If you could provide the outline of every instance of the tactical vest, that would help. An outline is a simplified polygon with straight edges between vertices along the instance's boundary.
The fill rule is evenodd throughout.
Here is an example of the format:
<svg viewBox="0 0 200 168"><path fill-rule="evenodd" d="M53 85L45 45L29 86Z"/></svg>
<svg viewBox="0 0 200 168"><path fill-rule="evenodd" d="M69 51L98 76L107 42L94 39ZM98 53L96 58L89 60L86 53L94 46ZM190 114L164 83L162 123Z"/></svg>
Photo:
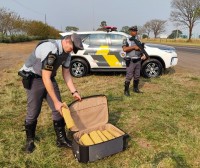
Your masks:
<svg viewBox="0 0 200 168"><path fill-rule="evenodd" d="M25 63L25 66L29 69L34 73L41 76L42 67L42 63L41 59L37 58L35 54L36 48L40 45L46 42L50 42L54 44L55 45L57 49L56 58L53 71L52 70L52 75L51 75L52 77L56 76L56 72L60 65L64 63L67 59L67 57L70 55L67 53L62 52L64 53L60 55L59 54L59 47L55 40L50 40L50 39L48 40L44 40L39 42L35 48L35 49L31 54L28 59Z"/></svg>
<svg viewBox="0 0 200 168"><path fill-rule="evenodd" d="M136 59L140 58L141 52L139 51L133 50L129 52L126 52L126 56L132 58L132 59ZM136 45L134 41L130 41L128 37L127 39L127 42L129 46L131 46Z"/></svg>
<svg viewBox="0 0 200 168"><path fill-rule="evenodd" d="M37 59L35 53L36 48L41 44L45 42L52 42L54 45L55 43L55 45L57 48L57 55L58 53L58 47L57 43L53 40L43 40L39 42L35 48L35 49L31 54L28 59L25 63L25 65L27 68L32 67L33 67L33 66L37 61Z"/></svg>

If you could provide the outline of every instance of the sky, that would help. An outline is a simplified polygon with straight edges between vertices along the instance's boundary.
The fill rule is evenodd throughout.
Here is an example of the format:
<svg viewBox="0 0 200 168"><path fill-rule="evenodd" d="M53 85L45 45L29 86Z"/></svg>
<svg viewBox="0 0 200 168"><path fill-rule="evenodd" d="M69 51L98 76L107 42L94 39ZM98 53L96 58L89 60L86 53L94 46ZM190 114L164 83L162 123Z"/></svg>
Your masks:
<svg viewBox="0 0 200 168"><path fill-rule="evenodd" d="M164 33L169 35L172 31L176 29L173 23L169 21L171 10L171 0L53 0L36 0L32 1L26 0L0 0L0 7L3 7L15 12L25 19L38 20L45 22L45 17L47 23L52 26L59 30L64 31L66 26L73 26L78 27L80 31L85 31L96 30L99 26L102 21L106 21L107 25L116 26L120 31L123 26L134 26L132 25L142 26L148 21L155 19L167 20L166 33ZM193 34L196 36L200 35L200 24L194 28ZM187 29L182 27L178 27L182 32L187 35Z"/></svg>

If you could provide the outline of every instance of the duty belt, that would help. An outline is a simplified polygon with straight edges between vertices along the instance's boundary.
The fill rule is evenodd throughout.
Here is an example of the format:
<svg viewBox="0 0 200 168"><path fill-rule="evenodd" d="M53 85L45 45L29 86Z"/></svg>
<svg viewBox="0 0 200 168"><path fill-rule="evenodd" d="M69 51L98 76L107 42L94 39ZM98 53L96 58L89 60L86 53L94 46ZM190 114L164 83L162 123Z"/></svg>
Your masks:
<svg viewBox="0 0 200 168"><path fill-rule="evenodd" d="M34 78L41 78L43 77L37 74L32 73L31 76ZM50 78L53 79L56 77L54 76L52 77Z"/></svg>
<svg viewBox="0 0 200 168"><path fill-rule="evenodd" d="M42 78L40 75L32 73L33 78Z"/></svg>
<svg viewBox="0 0 200 168"><path fill-rule="evenodd" d="M131 59L133 63L135 63L141 60L141 58L133 59L134 58Z"/></svg>

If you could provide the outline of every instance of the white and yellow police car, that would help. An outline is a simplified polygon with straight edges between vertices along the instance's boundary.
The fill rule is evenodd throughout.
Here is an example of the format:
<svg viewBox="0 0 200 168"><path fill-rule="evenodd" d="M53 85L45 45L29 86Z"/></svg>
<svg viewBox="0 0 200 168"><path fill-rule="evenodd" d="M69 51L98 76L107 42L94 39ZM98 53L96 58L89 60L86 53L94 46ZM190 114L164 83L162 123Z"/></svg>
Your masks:
<svg viewBox="0 0 200 168"><path fill-rule="evenodd" d="M99 72L114 71L112 72L121 71L125 71L125 61L123 57L125 56L123 52L121 54L122 48L122 44L123 40L131 36L125 33L114 31L90 31L86 32L75 32L81 36L84 48L84 50L79 50L76 54L72 54L72 59L70 67L70 71L73 77L80 77L84 76L90 72ZM178 61L177 55L174 47L169 46L146 43L145 48L150 57L149 59L142 62L141 72L143 76L148 78L155 77L161 75L164 69L171 67L176 65ZM73 32L66 32L64 33L60 33L62 37L72 34Z"/></svg>

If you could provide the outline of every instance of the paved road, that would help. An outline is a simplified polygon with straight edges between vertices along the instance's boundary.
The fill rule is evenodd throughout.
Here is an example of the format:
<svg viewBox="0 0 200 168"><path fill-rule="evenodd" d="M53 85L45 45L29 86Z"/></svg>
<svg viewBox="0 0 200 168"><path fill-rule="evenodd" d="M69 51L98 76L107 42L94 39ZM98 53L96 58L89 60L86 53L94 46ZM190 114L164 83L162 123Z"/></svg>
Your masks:
<svg viewBox="0 0 200 168"><path fill-rule="evenodd" d="M192 72L200 74L200 48L192 47L187 47L175 46L178 56L179 62L178 60L178 64L175 69L180 70L185 70L189 72Z"/></svg>
<svg viewBox="0 0 200 168"><path fill-rule="evenodd" d="M175 46L176 50L179 51L189 53L195 54L199 54L200 56L200 46L199 48L195 47L187 47L179 46Z"/></svg>

